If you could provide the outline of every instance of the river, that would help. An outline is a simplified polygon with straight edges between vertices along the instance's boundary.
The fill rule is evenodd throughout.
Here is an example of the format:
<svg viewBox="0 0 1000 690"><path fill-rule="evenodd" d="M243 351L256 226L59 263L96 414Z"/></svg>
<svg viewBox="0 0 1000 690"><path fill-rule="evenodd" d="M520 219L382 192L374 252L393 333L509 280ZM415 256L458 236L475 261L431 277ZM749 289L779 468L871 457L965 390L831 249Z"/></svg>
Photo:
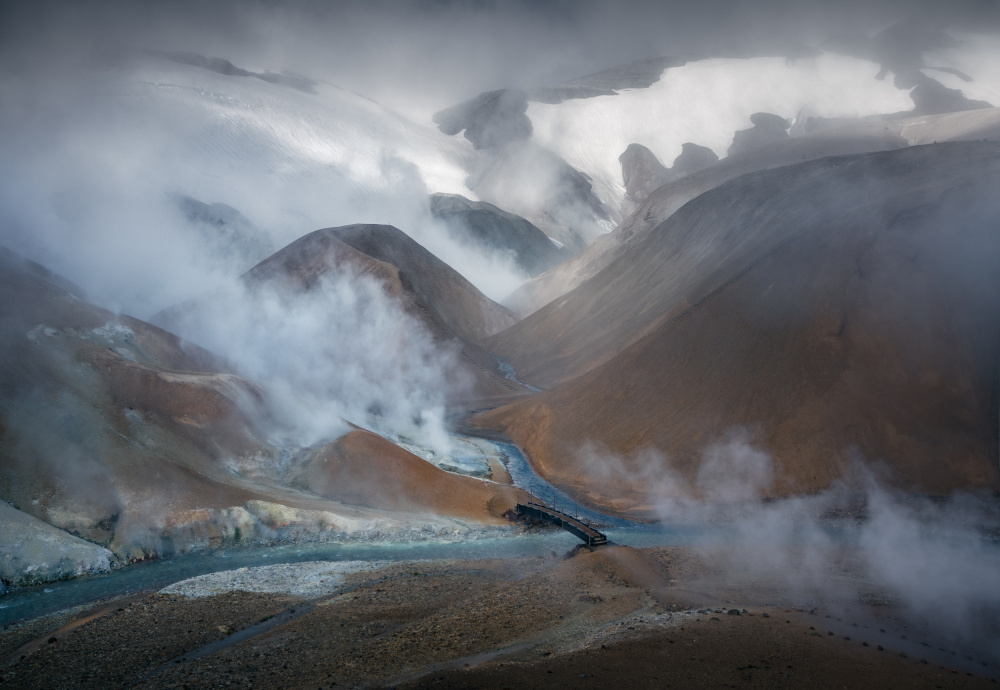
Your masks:
<svg viewBox="0 0 1000 690"><path fill-rule="evenodd" d="M10 591L0 597L0 626L95 601L161 588L177 581L212 572L264 565L313 561L515 558L565 553L579 543L576 538L562 530L550 529L527 532L512 527L509 536L488 536L458 541L437 539L415 541L338 543L317 542L255 547L231 547L192 552L167 558L132 564L101 575L85 576ZM636 523L616 518L579 506L566 495L534 472L525 457L515 445L477 439L477 443L486 444L494 449L507 468L515 484L565 511L604 526L610 540L638 546L686 544L703 539L712 529L694 526L673 528Z"/></svg>

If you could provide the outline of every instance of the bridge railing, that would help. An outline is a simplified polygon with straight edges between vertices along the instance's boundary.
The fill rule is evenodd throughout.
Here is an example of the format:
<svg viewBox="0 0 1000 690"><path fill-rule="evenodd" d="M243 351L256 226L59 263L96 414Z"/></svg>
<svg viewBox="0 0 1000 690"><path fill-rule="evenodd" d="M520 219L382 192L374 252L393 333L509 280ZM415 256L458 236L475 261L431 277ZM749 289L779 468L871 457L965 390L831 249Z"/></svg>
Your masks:
<svg viewBox="0 0 1000 690"><path fill-rule="evenodd" d="M574 509L573 514L565 510L560 510L554 496L552 502L547 501L541 497L534 494L530 491L526 489L526 493L532 498L534 502L561 514L566 515L591 528L602 531L609 525L602 521L595 521L579 516L579 504L574 502L571 504ZM562 507L567 508L567 506Z"/></svg>

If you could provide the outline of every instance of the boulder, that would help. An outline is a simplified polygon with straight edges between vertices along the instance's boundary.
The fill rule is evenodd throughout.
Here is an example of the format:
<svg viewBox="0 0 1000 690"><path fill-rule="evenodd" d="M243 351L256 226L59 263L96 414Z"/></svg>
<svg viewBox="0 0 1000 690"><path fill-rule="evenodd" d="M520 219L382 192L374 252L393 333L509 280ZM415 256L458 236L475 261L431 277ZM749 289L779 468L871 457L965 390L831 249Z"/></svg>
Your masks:
<svg viewBox="0 0 1000 690"><path fill-rule="evenodd" d="M689 142L682 144L682 152L674 161L671 171L678 177L698 172L718 162L719 158L712 149Z"/></svg>
<svg viewBox="0 0 1000 690"><path fill-rule="evenodd" d="M755 126L749 129L736 131L733 142L728 151L729 157L754 151L774 143L787 139L789 135L787 131L791 125L789 121L777 115L764 112L758 112L750 116L751 123Z"/></svg>
<svg viewBox="0 0 1000 690"><path fill-rule="evenodd" d="M526 114L527 106L527 95L521 90L502 89L483 93L472 99L438 112L432 118L442 132L448 135L455 135L464 130L466 139L470 141L476 149L488 149L499 148L509 143L530 138L532 131L532 124Z"/></svg>
<svg viewBox="0 0 1000 690"><path fill-rule="evenodd" d="M654 190L674 179L674 174L662 165L653 153L646 147L636 143L631 143L619 158L621 164L623 180L626 190L626 199L638 204L645 200Z"/></svg>

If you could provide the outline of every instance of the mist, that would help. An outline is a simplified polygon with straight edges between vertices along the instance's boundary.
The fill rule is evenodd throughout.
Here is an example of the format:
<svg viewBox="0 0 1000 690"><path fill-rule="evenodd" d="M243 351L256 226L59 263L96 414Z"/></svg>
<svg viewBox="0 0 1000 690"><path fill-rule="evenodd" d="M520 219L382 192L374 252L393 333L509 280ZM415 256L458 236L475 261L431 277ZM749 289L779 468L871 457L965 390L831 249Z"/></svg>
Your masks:
<svg viewBox="0 0 1000 690"><path fill-rule="evenodd" d="M880 607L892 605L905 624L939 645L968 650L996 663L998 659L1000 596L995 574L1000 571L1000 513L992 496L961 492L947 497L921 496L899 490L887 467L846 447L842 461L852 468L849 477L816 494L763 500L778 475L775 461L748 429L736 429L705 448L694 476L679 470L668 456L647 450L625 460L587 443L578 452L578 458L587 471L604 472L610 482L617 478L644 482L648 489L646 497L665 526L716 524L720 535L697 541L692 547L710 569L704 585L708 591L740 591L741 586L757 590L769 601L805 610L820 607L827 613L850 620L899 626L879 617Z"/></svg>

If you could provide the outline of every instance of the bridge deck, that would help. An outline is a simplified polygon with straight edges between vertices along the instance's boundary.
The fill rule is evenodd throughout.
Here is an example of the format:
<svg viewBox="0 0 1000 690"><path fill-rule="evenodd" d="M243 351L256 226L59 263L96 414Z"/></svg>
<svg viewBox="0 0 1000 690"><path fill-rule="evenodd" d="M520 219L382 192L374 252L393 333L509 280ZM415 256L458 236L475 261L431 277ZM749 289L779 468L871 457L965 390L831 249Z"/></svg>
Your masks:
<svg viewBox="0 0 1000 690"><path fill-rule="evenodd" d="M607 543L606 535L599 531L589 524L546 505L533 502L525 504L517 504L517 514L522 515L528 515L554 524L573 534L589 546L599 546Z"/></svg>

